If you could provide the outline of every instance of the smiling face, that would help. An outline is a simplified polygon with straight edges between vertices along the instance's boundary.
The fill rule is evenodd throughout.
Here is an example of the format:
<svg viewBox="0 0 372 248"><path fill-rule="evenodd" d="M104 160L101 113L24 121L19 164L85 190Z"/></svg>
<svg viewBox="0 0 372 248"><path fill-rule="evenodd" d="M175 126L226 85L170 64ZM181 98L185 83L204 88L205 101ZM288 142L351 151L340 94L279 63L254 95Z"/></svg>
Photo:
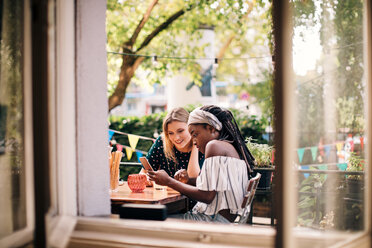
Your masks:
<svg viewBox="0 0 372 248"><path fill-rule="evenodd" d="M189 133L190 133L194 143L198 147L199 151L205 154L205 149L208 142L214 139L216 139L216 135L213 135L214 130L211 126L207 125L206 126L201 124L192 124L188 126Z"/></svg>
<svg viewBox="0 0 372 248"><path fill-rule="evenodd" d="M189 134L187 127L187 123L178 121L171 121L167 126L167 134L171 142L175 145L176 149L182 152L186 152L190 149L189 145L191 140L190 132Z"/></svg>

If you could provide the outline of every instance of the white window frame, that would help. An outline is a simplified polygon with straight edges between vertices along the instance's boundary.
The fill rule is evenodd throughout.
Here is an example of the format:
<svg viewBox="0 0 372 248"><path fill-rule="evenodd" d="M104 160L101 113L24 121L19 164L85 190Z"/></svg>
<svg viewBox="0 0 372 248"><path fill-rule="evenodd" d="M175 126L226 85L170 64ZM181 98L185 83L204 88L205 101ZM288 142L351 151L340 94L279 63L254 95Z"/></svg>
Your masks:
<svg viewBox="0 0 372 248"><path fill-rule="evenodd" d="M85 33L86 13L82 7L105 3L105 0L96 1L84 0L56 0L56 24L50 28L56 32L57 39L56 50L56 85L53 85L51 94L56 96L50 106L55 115L51 115L53 119L49 122L56 135L51 141L55 152L51 160L51 166L56 166L56 178L58 187L51 192L52 198L56 199L57 213L51 212L47 218L48 226L48 243L53 247L62 247L68 244L72 247L87 245L118 246L141 246L163 247L167 245L182 247L204 247L214 245L242 247L250 246L263 247L292 247L296 244L301 244L301 247L327 246L340 247L370 247L371 241L371 181L367 180L368 185L365 196L366 228L363 233L353 234L342 232L331 233L313 232L307 234L294 232L289 223L279 224L277 233L273 228L242 227L227 225L170 221L161 222L134 220L124 220L112 218L84 217L108 214L106 205L95 206L98 212L81 205L94 203L91 194L97 189L101 195L108 186L108 173L101 182L93 180L97 170L101 172L108 168L108 162L106 158L100 165L101 157L106 155L105 143L107 139L107 126L98 121L102 115L107 116L107 112L101 111L105 106L96 111L97 102L107 106L107 97L94 94L107 84L83 73L95 73L95 69L102 65L102 61L84 64L95 58L80 56L80 50L85 34L89 38L90 33ZM366 56L368 84L368 130L372 130L372 67L371 0L365 0L367 24L365 27L367 52ZM283 125L283 148L279 157L282 156L282 163L289 161L292 148L291 134L286 126L286 120L294 120L289 107L293 97L288 97L286 87L292 86L283 84L283 92L279 99L285 117L279 125ZM290 196L291 187L289 183L283 183L282 188L285 193L279 203L280 217L292 219L290 206L295 206L295 199ZM281 56L276 63L282 63L282 80L291 81L290 56ZM286 2L278 8L284 30L291 30L289 22L290 16ZM17 243L13 238L20 233L15 233L8 244L24 244L29 238L33 220L30 214L28 234L20 234L22 241ZM105 47L98 35L92 41L99 49L93 52L105 56ZM289 166L282 166L282 180L292 172ZM92 92L84 92L87 81L92 80ZM290 44L290 35L282 35L283 44ZM26 142L26 156L32 147ZM284 55L291 48L287 46L281 51ZM90 161L98 157L100 161L92 165ZM87 140L95 143L82 148ZM95 119L100 123L92 124L85 122ZM33 207L28 200L27 214ZM369 146L368 158L372 158L372 150ZM81 24L82 30L76 29L76 24ZM368 140L372 140L372 134L368 131ZM368 170L368 178L372 178L371 170ZM71 17L71 13L76 13L76 19ZM33 118L27 114L24 119ZM31 131L26 137L33 136ZM95 17L91 14L87 19ZM33 184L32 178L28 185ZM29 98L25 96L25 103ZM93 93L93 97L88 95Z"/></svg>
<svg viewBox="0 0 372 248"><path fill-rule="evenodd" d="M282 154L282 163L288 166L280 166L282 176L282 199L279 203L282 224L277 227L278 232L270 228L264 228L248 227L244 228L233 226L222 226L214 224L196 224L170 221L160 222L133 220L86 218L79 217L76 228L70 240L72 245L95 244L103 244L108 246L121 245L150 245L154 247L161 247L167 244L183 247L210 245L242 246L273 247L298 247L299 243L303 247L325 246L342 247L370 247L371 233L371 198L368 194L372 186L369 181L365 204L366 212L365 216L367 225L364 232L355 234L342 232L327 233L314 231L310 233L296 232L291 224L294 219L296 200L293 196L292 182L287 180L291 177L292 169L290 164L294 142L291 132L295 118L292 111L294 98L291 94L293 85L289 83L292 79L291 56L283 56L287 54L291 54L291 35L289 35L291 14L286 1L273 1L280 2L279 11L283 34L281 38L284 45L281 50L283 57L276 59L276 63L283 63L280 67L282 80L282 94L278 96L283 117L281 121L283 135L281 140L283 145ZM371 71L371 8L370 1L366 1L366 13L367 21L365 26L368 40L367 45L368 49L368 85L372 86ZM372 130L371 112L372 108L371 97L369 97L368 112L369 123L368 130ZM372 96L371 87L368 87L368 95ZM370 179L372 171L367 171ZM370 131L367 136L372 140ZM369 149L369 157L371 157L371 149Z"/></svg>
<svg viewBox="0 0 372 248"><path fill-rule="evenodd" d="M23 91L24 103L24 156L25 178L26 223L26 227L13 233L10 235L0 240L0 247L15 247L23 245L32 241L34 226L34 197L33 184L34 186L33 177L33 143L32 108L32 95L31 52L31 19L30 2L25 0L24 5L24 15L23 24L24 28L23 43L24 47L23 54L23 79L24 87Z"/></svg>

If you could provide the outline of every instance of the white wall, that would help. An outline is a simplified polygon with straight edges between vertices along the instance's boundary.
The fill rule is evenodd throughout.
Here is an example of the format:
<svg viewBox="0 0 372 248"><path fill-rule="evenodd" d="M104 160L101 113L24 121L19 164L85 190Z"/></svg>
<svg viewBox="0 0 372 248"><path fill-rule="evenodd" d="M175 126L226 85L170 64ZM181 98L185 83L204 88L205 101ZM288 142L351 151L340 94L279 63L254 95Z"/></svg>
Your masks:
<svg viewBox="0 0 372 248"><path fill-rule="evenodd" d="M76 0L76 75L77 85L76 90L77 112L77 165L78 201L78 215L87 216L110 215L109 176L107 151L108 139L108 124L107 120L108 112L107 87L107 82L106 45L105 19L106 5L106 0Z"/></svg>
<svg viewBox="0 0 372 248"><path fill-rule="evenodd" d="M180 74L166 80L167 84L167 105L169 110L176 107L182 107L188 104L195 104L199 103L204 104L215 104L216 96L215 87L212 86L212 97L202 97L200 90L197 86L193 86L190 90L186 90L186 86L191 82L191 79L186 76L182 75L182 71ZM199 42L200 46L208 43L209 45L204 48L205 58L211 58L215 57L214 41L215 35L214 30L210 28L206 28L201 30L203 33L202 39ZM197 62L202 66L202 70L206 70L215 60L201 60Z"/></svg>
<svg viewBox="0 0 372 248"><path fill-rule="evenodd" d="M192 104L201 103L202 96L200 91L198 87L194 86L189 90L187 92L186 87L191 81L189 77L182 75L178 75L166 80L167 84L167 105L168 111L176 107L183 107L188 104Z"/></svg>

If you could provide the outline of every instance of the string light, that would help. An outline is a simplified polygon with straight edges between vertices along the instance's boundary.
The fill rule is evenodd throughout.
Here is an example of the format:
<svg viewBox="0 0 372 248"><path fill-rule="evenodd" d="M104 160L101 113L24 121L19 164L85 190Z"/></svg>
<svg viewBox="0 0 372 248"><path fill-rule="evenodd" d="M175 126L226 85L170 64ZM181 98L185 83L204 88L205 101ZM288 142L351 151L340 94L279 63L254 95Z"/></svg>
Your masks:
<svg viewBox="0 0 372 248"><path fill-rule="evenodd" d="M214 58L214 64L212 66L212 77L215 78L216 78L216 73L218 65L218 61L219 59L218 58Z"/></svg>
<svg viewBox="0 0 372 248"><path fill-rule="evenodd" d="M220 59L213 57L203 57L195 58L187 57L167 56L149 55L137 54L127 53L117 52L107 51L107 53L113 54L130 56L141 57L152 58L154 62L158 60L156 59L162 58L160 59L187 60L211 60L215 62L215 64L218 64L219 61L226 60L240 60L259 59L269 58L273 57L270 55L264 56L244 57L222 58Z"/></svg>
<svg viewBox="0 0 372 248"><path fill-rule="evenodd" d="M201 58L180 57L174 56L167 56L149 55L139 54L127 53L119 52L107 51L107 53L113 54L131 56L140 57L153 58L154 62L155 61L159 58L164 59L169 59L190 60L214 60L217 65L219 61L226 60L240 60L259 59L270 58L271 56L272 61L275 61L275 57L272 55L259 56L245 57L220 58L220 59L214 57L212 58L205 57ZM335 50L358 45L364 44L364 42L358 42L349 44L343 46L330 48L330 50Z"/></svg>
<svg viewBox="0 0 372 248"><path fill-rule="evenodd" d="M154 65L157 65L158 63L157 55L155 55L152 57L152 61Z"/></svg>

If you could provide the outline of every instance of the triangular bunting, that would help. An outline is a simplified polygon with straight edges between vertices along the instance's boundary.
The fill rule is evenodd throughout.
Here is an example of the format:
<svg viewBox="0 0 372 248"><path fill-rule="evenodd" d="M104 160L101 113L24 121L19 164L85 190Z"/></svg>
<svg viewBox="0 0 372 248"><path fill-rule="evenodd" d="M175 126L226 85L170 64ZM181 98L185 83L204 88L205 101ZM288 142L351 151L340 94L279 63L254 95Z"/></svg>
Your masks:
<svg viewBox="0 0 372 248"><path fill-rule="evenodd" d="M342 147L343 147L343 143L341 141L340 143L336 143L336 147L338 152L341 151Z"/></svg>
<svg viewBox="0 0 372 248"><path fill-rule="evenodd" d="M128 134L128 138L130 146L133 150L135 150L139 139L139 136L136 135Z"/></svg>
<svg viewBox="0 0 372 248"><path fill-rule="evenodd" d="M325 145L324 148L326 158L329 158L331 147L330 145Z"/></svg>
<svg viewBox="0 0 372 248"><path fill-rule="evenodd" d="M138 162L140 162L139 158L143 156L143 153L139 151L136 151L136 154Z"/></svg>
<svg viewBox="0 0 372 248"><path fill-rule="evenodd" d="M116 147L117 147L117 151L122 151L123 149L123 145L119 144L117 144Z"/></svg>
<svg viewBox="0 0 372 248"><path fill-rule="evenodd" d="M340 169L338 170L345 171L347 167L347 163L339 163L341 164L337 164L337 167Z"/></svg>
<svg viewBox="0 0 372 248"><path fill-rule="evenodd" d="M275 151L273 148L272 152L271 163L274 164L275 158Z"/></svg>
<svg viewBox="0 0 372 248"><path fill-rule="evenodd" d="M318 147L314 146L315 147L311 147L311 152L313 161L317 160L316 159L317 151L318 151Z"/></svg>
<svg viewBox="0 0 372 248"><path fill-rule="evenodd" d="M318 168L320 170L328 170L328 166L326 165L319 165ZM325 175L324 178L327 179L327 175Z"/></svg>
<svg viewBox="0 0 372 248"><path fill-rule="evenodd" d="M308 178L310 174L309 173L305 173L303 174L305 178ZM301 166L303 170L304 169L309 169L309 166Z"/></svg>
<svg viewBox="0 0 372 248"><path fill-rule="evenodd" d="M108 141L110 142L111 138L112 139L114 132L110 130L109 131L109 137Z"/></svg>
<svg viewBox="0 0 372 248"><path fill-rule="evenodd" d="M364 147L364 138L362 135L360 138L360 144L362 150Z"/></svg>
<svg viewBox="0 0 372 248"><path fill-rule="evenodd" d="M269 141L269 134L268 133L264 133L263 135L262 133L262 138L267 141Z"/></svg>
<svg viewBox="0 0 372 248"><path fill-rule="evenodd" d="M302 161L305 149L306 148L298 148L297 151L299 159L300 164Z"/></svg>
<svg viewBox="0 0 372 248"><path fill-rule="evenodd" d="M323 144L323 140L321 139L320 138L318 146L319 154L319 155L323 157L324 155Z"/></svg>
<svg viewBox="0 0 372 248"><path fill-rule="evenodd" d="M128 161L131 159L133 151L131 147L125 147L127 157Z"/></svg>

